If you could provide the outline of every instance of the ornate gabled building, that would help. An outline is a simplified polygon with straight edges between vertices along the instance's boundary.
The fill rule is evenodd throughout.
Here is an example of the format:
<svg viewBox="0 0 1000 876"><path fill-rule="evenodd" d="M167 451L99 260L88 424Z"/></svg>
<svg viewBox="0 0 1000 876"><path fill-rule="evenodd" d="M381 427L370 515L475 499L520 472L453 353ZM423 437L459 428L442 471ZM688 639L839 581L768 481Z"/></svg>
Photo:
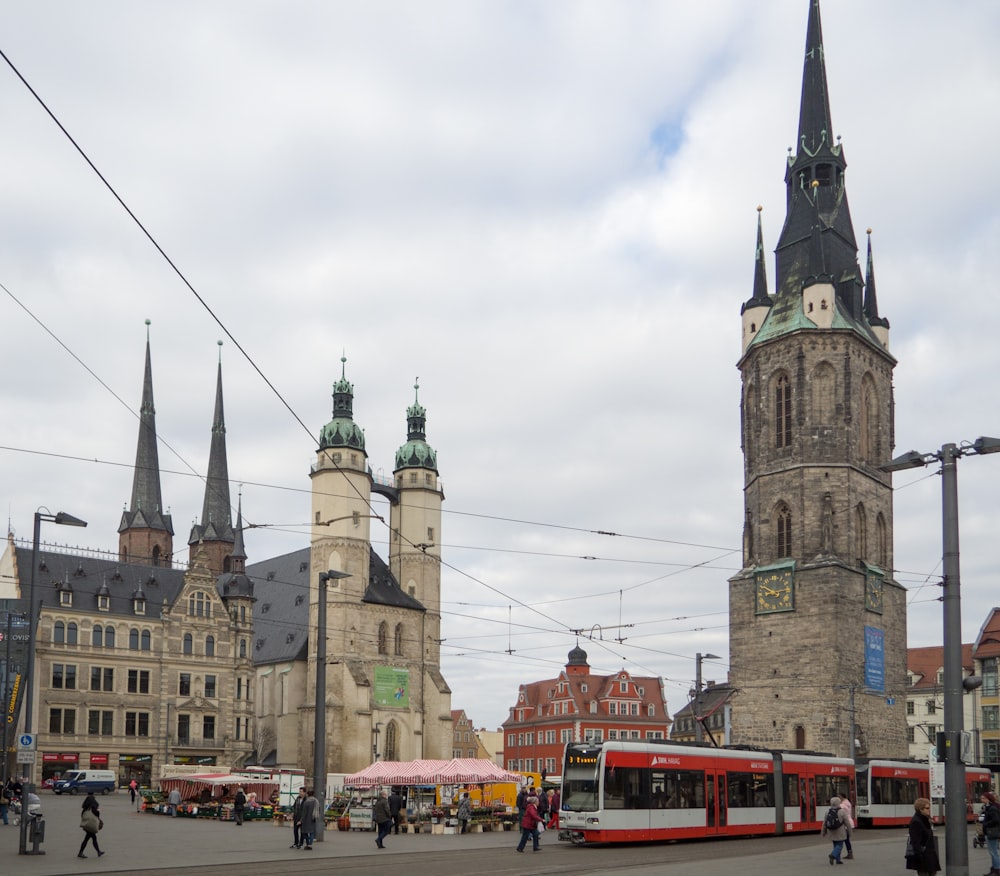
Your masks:
<svg viewBox="0 0 1000 876"><path fill-rule="evenodd" d="M635 676L623 669L608 675L592 674L584 649L576 646L569 652L567 664L557 677L520 685L516 701L502 727L504 735L504 765L507 769L552 774L561 773L563 749L568 742L599 741L611 739L667 739L670 723L661 678Z"/></svg>
<svg viewBox="0 0 1000 876"><path fill-rule="evenodd" d="M72 768L109 768L124 786L134 777L146 786L167 767L179 765L228 769L244 765L253 752L253 585L242 569L245 558L241 536L230 545L231 571L221 575L214 570L207 550L200 542L187 569L172 566L172 528L170 515L162 510L153 401L150 352L148 335L132 499L119 527L119 554L42 546L34 572L37 627L32 728L36 731L38 754L32 779L37 782ZM31 578L32 547L9 538L0 562L0 578L9 581L25 607ZM213 438L212 452L224 467L225 444ZM218 386L217 415L221 415L221 381Z"/></svg>
<svg viewBox="0 0 1000 876"><path fill-rule="evenodd" d="M732 738L737 744L905 757L906 610L904 590L893 579L891 477L878 468L892 456L894 358L888 350L888 322L878 314L870 240L867 273L862 272L847 198L845 154L832 125L818 0L810 0L797 139L785 169L786 215L777 247L774 295L767 288L762 229L759 215L753 291L742 307L742 444L745 465L743 569L730 579L730 682L734 688Z"/></svg>
<svg viewBox="0 0 1000 876"><path fill-rule="evenodd" d="M258 678L258 756L263 763L312 768L315 717L318 611L320 592L326 593L326 684L327 772L351 773L368 765L376 754L383 759L449 758L452 747L451 693L440 670L440 532L443 495L435 452L425 440L425 411L417 399L407 410L407 442L397 451L393 481L375 478L368 463L364 432L353 417L354 388L346 377L346 360L342 358L342 376L333 385L333 418L321 429L316 461L312 468L312 531L310 547L248 567L256 589L254 657ZM372 520L386 521L373 511L372 493L389 500L388 564L374 551L371 542ZM331 571L348 575L328 580L321 591L319 575Z"/></svg>

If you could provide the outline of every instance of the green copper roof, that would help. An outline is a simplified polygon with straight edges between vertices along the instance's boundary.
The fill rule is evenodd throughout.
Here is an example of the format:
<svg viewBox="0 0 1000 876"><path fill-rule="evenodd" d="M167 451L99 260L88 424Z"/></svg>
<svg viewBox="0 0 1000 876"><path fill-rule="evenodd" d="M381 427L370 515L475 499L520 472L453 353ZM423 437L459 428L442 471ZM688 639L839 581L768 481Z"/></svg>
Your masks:
<svg viewBox="0 0 1000 876"><path fill-rule="evenodd" d="M333 419L323 427L320 433L320 449L339 447L350 447L364 450L365 444L364 432L353 420L353 385L346 380L346 357L342 357L342 377L333 384Z"/></svg>
<svg viewBox="0 0 1000 876"><path fill-rule="evenodd" d="M408 467L430 469L437 472L436 452L426 443L425 436L426 410L418 401L419 382L414 384L415 394L415 399L413 404L407 408L408 432L408 441L396 451L395 471Z"/></svg>

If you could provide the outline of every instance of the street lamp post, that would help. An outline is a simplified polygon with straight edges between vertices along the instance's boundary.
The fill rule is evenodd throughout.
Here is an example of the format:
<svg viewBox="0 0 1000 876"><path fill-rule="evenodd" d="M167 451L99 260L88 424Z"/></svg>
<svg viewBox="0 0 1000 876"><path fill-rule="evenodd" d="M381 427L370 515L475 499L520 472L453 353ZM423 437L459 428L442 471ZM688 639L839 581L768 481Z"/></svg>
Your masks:
<svg viewBox="0 0 1000 876"><path fill-rule="evenodd" d="M34 516L32 554L28 593L29 611L28 641L26 650L25 669L25 710L24 733L30 735L32 731L33 708L35 676L35 663L37 614L35 594L41 522L46 521L68 526L87 527L87 522L64 512L59 512L53 515L46 507L35 512ZM27 846L28 806L29 795L34 792L34 780L35 767L32 763L28 780L23 789L22 798L22 812L20 821L19 854L28 854Z"/></svg>
<svg viewBox="0 0 1000 876"><path fill-rule="evenodd" d="M911 450L880 468L888 473L924 466L936 461L941 463L942 490L943 644L945 795L946 876L968 876L965 769L961 754L964 725L963 720L962 631L960 601L959 527L958 518L957 461L961 456L1000 452L1000 439L981 437L971 444L944 444L939 451L924 454Z"/></svg>
<svg viewBox="0 0 1000 876"><path fill-rule="evenodd" d="M327 581L350 577L350 573L334 570L319 573L316 645L316 688L315 695L313 789L319 803L319 816L314 840L321 843L324 839L325 815L326 748L326 642L327 620Z"/></svg>
<svg viewBox="0 0 1000 876"><path fill-rule="evenodd" d="M701 711L702 669L702 662L706 659L722 659L716 655L710 653L702 655L700 652L696 654L696 678L694 708L695 728L695 741L699 743L703 741L703 727Z"/></svg>

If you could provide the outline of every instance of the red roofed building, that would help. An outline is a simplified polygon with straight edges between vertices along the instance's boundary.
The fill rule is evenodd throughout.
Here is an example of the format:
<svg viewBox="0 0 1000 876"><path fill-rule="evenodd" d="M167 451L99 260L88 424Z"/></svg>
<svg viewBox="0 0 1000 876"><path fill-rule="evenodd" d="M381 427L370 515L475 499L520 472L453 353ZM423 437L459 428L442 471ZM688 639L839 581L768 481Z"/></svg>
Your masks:
<svg viewBox="0 0 1000 876"><path fill-rule="evenodd" d="M504 737L504 765L507 769L556 775L562 772L562 755L566 743L573 741L600 741L612 739L668 739L670 723L661 678L634 676L624 668L610 675L592 675L585 651L577 646L569 652L568 663L556 678L522 684L519 688L517 702L510 710L510 716L502 726Z"/></svg>
<svg viewBox="0 0 1000 876"><path fill-rule="evenodd" d="M907 652L907 666L908 686L906 700L907 732L910 756L923 761L927 760L930 747L935 745L937 732L944 730L944 688L943 683L944 659L942 646L909 648ZM963 694L963 728L975 735L980 723L978 711L980 694L978 689ZM974 675L973 644L962 644L962 678Z"/></svg>

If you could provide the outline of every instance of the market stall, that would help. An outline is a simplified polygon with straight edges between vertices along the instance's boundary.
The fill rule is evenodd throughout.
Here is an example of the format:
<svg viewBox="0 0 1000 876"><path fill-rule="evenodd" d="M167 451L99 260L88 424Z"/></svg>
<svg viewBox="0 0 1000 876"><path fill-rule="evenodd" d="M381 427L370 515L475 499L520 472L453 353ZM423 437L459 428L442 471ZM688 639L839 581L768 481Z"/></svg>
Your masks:
<svg viewBox="0 0 1000 876"><path fill-rule="evenodd" d="M166 814L166 800L173 789L178 790L181 800L177 815L189 817L212 817L226 819L232 818L232 801L237 789L242 788L248 801L244 817L249 820L274 817L274 808L270 800L278 794L279 782L262 780L229 774L193 774L193 775L157 779L162 799L146 806L147 810Z"/></svg>

